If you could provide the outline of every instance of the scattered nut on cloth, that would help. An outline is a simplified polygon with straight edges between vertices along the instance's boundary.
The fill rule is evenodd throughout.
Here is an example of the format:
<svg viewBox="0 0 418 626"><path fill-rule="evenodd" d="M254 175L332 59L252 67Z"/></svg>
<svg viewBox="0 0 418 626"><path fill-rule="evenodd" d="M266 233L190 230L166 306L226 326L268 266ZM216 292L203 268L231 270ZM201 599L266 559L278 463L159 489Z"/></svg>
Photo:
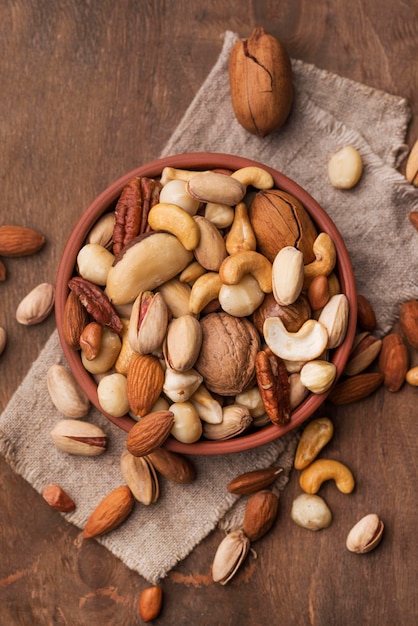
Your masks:
<svg viewBox="0 0 418 626"><path fill-rule="evenodd" d="M297 60L292 60L295 99L292 111L284 127L263 139L251 135L238 124L232 111L227 67L230 50L237 39L237 34L226 32L220 56L161 155L206 151L230 153L254 159L280 170L301 185L325 208L341 231L352 259L359 292L366 293L375 310L380 333L387 331L395 320L399 303L406 299L418 297L416 244L418 235L408 220L409 211L418 209L418 193L395 169L406 155L405 135L411 112L405 100L339 77ZM98 540L128 566L153 583L161 579L218 525L227 530L239 526L243 516L243 499L227 492L226 486L237 474L275 464L285 468L274 487L277 492L286 486L299 434L291 433L261 449L220 457L192 457L199 478L191 485L178 485L162 479L159 502L147 507L140 504L122 526ZM55 449L49 433L61 415L51 402L46 383L46 373L51 364L66 364L55 330L0 418L0 450L12 467L41 493L46 484L57 483L77 502L76 510L64 514L67 520L82 528L93 509L110 491L123 483L120 468L120 456L125 447L125 434L111 424L96 410L91 410L88 420L103 427L110 439L109 451L97 458L71 457ZM361 153L364 169L359 185L349 191L333 188L326 174L329 156L345 145L353 145ZM27 437L28 431L31 435L30 446Z"/></svg>

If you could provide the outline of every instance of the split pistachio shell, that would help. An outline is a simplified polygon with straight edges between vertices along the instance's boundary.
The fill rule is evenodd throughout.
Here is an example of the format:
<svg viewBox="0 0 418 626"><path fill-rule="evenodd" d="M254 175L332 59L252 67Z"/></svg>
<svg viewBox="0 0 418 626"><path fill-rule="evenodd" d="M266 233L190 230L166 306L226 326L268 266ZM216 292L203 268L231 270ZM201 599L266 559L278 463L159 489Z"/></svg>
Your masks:
<svg viewBox="0 0 418 626"><path fill-rule="evenodd" d="M202 341L202 331L199 321L193 316L189 314L178 317L172 320L168 326L167 331L164 352L169 367L180 372L187 371L193 367L199 354Z"/></svg>
<svg viewBox="0 0 418 626"><path fill-rule="evenodd" d="M50 434L55 445L58 450L71 454L83 456L97 456L105 452L107 445L107 436L101 428L94 424L76 419L62 419L56 423Z"/></svg>
<svg viewBox="0 0 418 626"><path fill-rule="evenodd" d="M222 417L222 422L218 424L203 423L203 433L206 438L212 440L224 440L232 438L244 432L252 423L252 418L249 411L246 407L239 405L229 405L223 408Z"/></svg>
<svg viewBox="0 0 418 626"><path fill-rule="evenodd" d="M349 551L361 554L369 552L375 548L380 542L383 534L384 524L376 514L368 514L359 521L349 532L346 541L346 546Z"/></svg>
<svg viewBox="0 0 418 626"><path fill-rule="evenodd" d="M41 283L29 292L20 302L16 310L16 319L20 324L28 326L40 323L46 319L53 309L55 300L55 289L54 285L47 283Z"/></svg>
<svg viewBox="0 0 418 626"><path fill-rule="evenodd" d="M229 582L236 573L248 554L250 547L250 542L248 538L242 530L235 530L226 535L219 545L216 552L212 566L212 576L214 581L224 585Z"/></svg>
<svg viewBox="0 0 418 626"><path fill-rule="evenodd" d="M161 293L155 293L147 291L138 295L133 305L129 322L128 335L129 342L133 350L141 354L150 354L160 349L163 343L167 328L168 322L168 309Z"/></svg>
<svg viewBox="0 0 418 626"><path fill-rule="evenodd" d="M127 485L130 489L135 499L145 505L149 505L157 501L159 497L159 484L157 474L150 460L145 456L141 457L137 457L131 454L128 450L124 450L121 455L120 466L122 475Z"/></svg>
<svg viewBox="0 0 418 626"><path fill-rule="evenodd" d="M329 508L325 502L320 496L311 494L300 494L293 502L291 512L291 518L297 525L310 530L317 531L327 527L331 524L332 518L332 514Z"/></svg>
<svg viewBox="0 0 418 626"><path fill-rule="evenodd" d="M120 373L113 373L103 377L100 381L97 388L98 400L101 407L105 412L115 417L120 417L128 413L129 409L129 403L126 391L127 384L127 380L126 376Z"/></svg>
<svg viewBox="0 0 418 626"><path fill-rule="evenodd" d="M54 364L47 370L47 387L52 401L56 408L64 415L71 418L80 418L86 416L90 408L90 403L87 396L78 384L71 372L62 365L58 364Z"/></svg>

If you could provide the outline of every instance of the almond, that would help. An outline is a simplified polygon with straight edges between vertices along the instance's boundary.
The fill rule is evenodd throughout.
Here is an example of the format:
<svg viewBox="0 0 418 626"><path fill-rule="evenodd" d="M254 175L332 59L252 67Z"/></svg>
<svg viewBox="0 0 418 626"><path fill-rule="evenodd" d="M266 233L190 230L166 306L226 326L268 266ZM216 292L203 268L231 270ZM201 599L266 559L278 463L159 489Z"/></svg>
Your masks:
<svg viewBox="0 0 418 626"><path fill-rule="evenodd" d="M249 494L265 488L274 482L283 469L279 467L271 467L263 469L246 472L237 476L227 485L227 489L230 493L239 494Z"/></svg>
<svg viewBox="0 0 418 626"><path fill-rule="evenodd" d="M134 414L141 417L149 413L155 402L162 392L164 381L164 371L157 357L147 354L148 355L135 354L130 361L127 374L127 394L130 407Z"/></svg>
<svg viewBox="0 0 418 626"><path fill-rule="evenodd" d="M65 340L70 346L77 350L80 349L80 337L83 330L89 321L89 316L86 309L82 304L77 295L72 291L70 291L66 300L64 308L62 332Z"/></svg>
<svg viewBox="0 0 418 626"><path fill-rule="evenodd" d="M418 211L411 211L410 213L409 211L408 217L411 223L416 230L418 230Z"/></svg>
<svg viewBox="0 0 418 626"><path fill-rule="evenodd" d="M365 398L372 394L383 382L384 377L382 373L377 372L376 372L358 374L347 379L337 383L330 393L328 399L335 405L341 405L355 402Z"/></svg>
<svg viewBox="0 0 418 626"><path fill-rule="evenodd" d="M139 602L139 612L141 617L144 622L148 622L158 617L161 611L163 598L162 589L160 586L156 585L145 589L142 591Z"/></svg>
<svg viewBox="0 0 418 626"><path fill-rule="evenodd" d="M143 456L148 455L163 444L169 435L174 424L174 414L170 411L166 410L162 410L149 413L133 426L127 435L126 446L129 452L135 456Z"/></svg>
<svg viewBox="0 0 418 626"><path fill-rule="evenodd" d="M47 503L53 508L59 511L64 512L68 512L73 511L76 507L75 503L71 497L58 485L54 484L49 485L45 486L42 492L42 496Z"/></svg>
<svg viewBox="0 0 418 626"><path fill-rule="evenodd" d="M113 530L123 523L133 509L134 503L134 498L128 486L123 485L115 489L106 496L96 507L91 514L85 526L83 533L83 538L93 538L107 533Z"/></svg>
<svg viewBox="0 0 418 626"><path fill-rule="evenodd" d="M252 495L248 501L245 509L243 527L244 532L250 541L256 541L266 534L272 526L277 516L278 508L278 496L269 490L261 490Z"/></svg>
<svg viewBox="0 0 418 626"><path fill-rule="evenodd" d="M181 484L189 484L196 478L196 471L194 466L190 460L183 455L168 450L164 448L159 447L149 454L148 458L157 471L170 481Z"/></svg>
<svg viewBox="0 0 418 626"><path fill-rule="evenodd" d="M46 240L43 234L30 228L20 226L8 225L0 226L0 255L7 257L14 257L31 255L39 251L44 245Z"/></svg>
<svg viewBox="0 0 418 626"><path fill-rule="evenodd" d="M357 320L359 327L363 330L372 332L376 327L376 319L374 311L370 302L364 295L358 293L357 298Z"/></svg>
<svg viewBox="0 0 418 626"><path fill-rule="evenodd" d="M379 358L379 368L384 377L383 383L388 391L395 392L399 390L404 383L409 364L409 357L407 347L401 335L394 332L387 335L383 338Z"/></svg>
<svg viewBox="0 0 418 626"><path fill-rule="evenodd" d="M400 308L399 313L399 320L402 331L407 341L414 349L418 349L418 300L412 300L403 303Z"/></svg>

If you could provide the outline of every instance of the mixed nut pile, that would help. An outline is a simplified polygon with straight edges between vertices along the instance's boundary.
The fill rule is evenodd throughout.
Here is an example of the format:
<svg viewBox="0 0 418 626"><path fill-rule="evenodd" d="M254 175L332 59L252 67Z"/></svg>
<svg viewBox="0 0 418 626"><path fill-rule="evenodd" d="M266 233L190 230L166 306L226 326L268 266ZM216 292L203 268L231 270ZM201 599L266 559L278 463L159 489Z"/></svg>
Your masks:
<svg viewBox="0 0 418 626"><path fill-rule="evenodd" d="M335 268L337 257L334 241L327 232L319 232L304 206L293 195L275 188L272 176L261 167L251 166L232 171L191 171L165 167L159 180L135 176L123 190L114 210L104 215L93 228L77 256L76 275L69 280L70 291L65 308L63 330L66 341L80 352L83 367L97 379L99 404L104 412L117 418L128 413L138 422L128 434L127 448L139 457L161 445L170 434L183 443L227 439L268 423L287 425L292 411L310 392L319 394L331 388L337 371L329 356L345 339L349 313L348 299L341 291Z"/></svg>

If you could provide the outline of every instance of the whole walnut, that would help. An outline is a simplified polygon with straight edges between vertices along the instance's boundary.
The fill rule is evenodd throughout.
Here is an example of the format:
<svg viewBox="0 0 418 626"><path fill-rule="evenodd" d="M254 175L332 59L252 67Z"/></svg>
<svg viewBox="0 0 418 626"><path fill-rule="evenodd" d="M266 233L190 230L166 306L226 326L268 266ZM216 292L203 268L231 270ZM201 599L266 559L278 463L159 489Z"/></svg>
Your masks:
<svg viewBox="0 0 418 626"><path fill-rule="evenodd" d="M260 336L252 323L247 318L238 318L223 312L215 312L207 315L200 320L202 331L202 345L199 357L194 368L204 377L204 383L209 390L220 395L233 396L247 389L255 383L255 357L261 346Z"/></svg>

